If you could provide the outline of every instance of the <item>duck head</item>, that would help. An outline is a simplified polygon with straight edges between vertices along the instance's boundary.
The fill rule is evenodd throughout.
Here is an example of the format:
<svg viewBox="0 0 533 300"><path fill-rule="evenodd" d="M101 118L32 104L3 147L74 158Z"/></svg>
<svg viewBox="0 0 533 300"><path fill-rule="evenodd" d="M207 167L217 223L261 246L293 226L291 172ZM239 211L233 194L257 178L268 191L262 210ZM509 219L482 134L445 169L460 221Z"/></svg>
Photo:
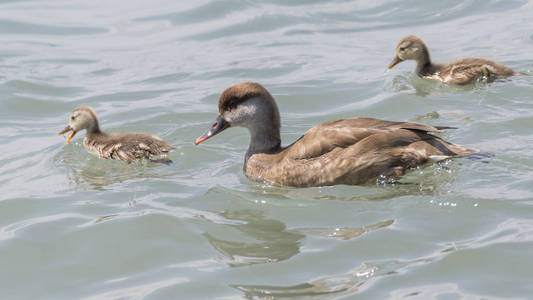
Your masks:
<svg viewBox="0 0 533 300"><path fill-rule="evenodd" d="M268 91L261 84L250 82L243 82L230 87L224 91L220 97L218 108L219 112L217 117L208 130L202 135L196 139L195 144L197 145L231 127L244 127L248 129L251 135L251 142L249 150L250 154L271 149L280 145L280 120L279 111L276 102Z"/></svg>
<svg viewBox="0 0 533 300"><path fill-rule="evenodd" d="M69 117L68 126L57 135L61 135L66 133L71 132L66 141L66 143L69 143L76 133L82 130L86 129L88 133L94 133L99 132L98 120L95 113L90 107L86 106L80 106L73 110Z"/></svg>
<svg viewBox="0 0 533 300"><path fill-rule="evenodd" d="M396 48L396 55L391 63L387 68L391 69L396 65L401 62L405 60L414 60L420 63L424 64L429 62L429 53L427 47L423 41L423 40L418 37L413 35L409 35L401 40L398 44Z"/></svg>

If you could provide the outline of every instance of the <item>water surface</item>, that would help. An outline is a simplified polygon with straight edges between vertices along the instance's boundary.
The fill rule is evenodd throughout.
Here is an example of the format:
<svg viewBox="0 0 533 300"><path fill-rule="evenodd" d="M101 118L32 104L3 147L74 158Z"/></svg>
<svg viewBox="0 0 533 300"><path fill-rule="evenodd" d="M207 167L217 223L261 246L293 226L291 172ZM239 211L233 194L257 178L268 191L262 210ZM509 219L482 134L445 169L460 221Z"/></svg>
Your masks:
<svg viewBox="0 0 533 300"><path fill-rule="evenodd" d="M533 77L525 76L486 85L450 87L414 77L412 61L385 72L397 42L407 34L417 34L426 40L434 60L443 62L462 56L488 57L530 75L533 67L532 1L327 1L45 1L0 1L0 200L0 291L8 299L139 299L278 299L402 298L413 299L502 298L525 299L533 295L531 256L533 249ZM245 80L259 81L274 94L281 111L283 144L291 143L313 125L333 119L362 116L458 127L441 134L447 140L495 155L481 160L459 159L414 170L397 185L343 186L301 189L279 188L249 181L242 173L242 162L250 138L244 129L231 129L195 148L193 142L216 117L218 96L226 87ZM78 105L91 105L99 115L102 127L110 132L140 131L157 134L178 148L170 156L176 163L171 167L142 163L127 164L100 159L85 152L81 135L67 145L57 134L66 124L69 112Z"/></svg>

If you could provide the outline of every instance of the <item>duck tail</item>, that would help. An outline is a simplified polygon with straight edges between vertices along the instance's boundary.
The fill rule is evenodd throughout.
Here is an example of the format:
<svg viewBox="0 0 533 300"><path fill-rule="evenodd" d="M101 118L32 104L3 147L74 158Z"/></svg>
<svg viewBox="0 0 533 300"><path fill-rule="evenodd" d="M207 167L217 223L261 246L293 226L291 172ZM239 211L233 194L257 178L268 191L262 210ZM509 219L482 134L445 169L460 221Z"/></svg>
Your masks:
<svg viewBox="0 0 533 300"><path fill-rule="evenodd" d="M488 152L482 152L476 149L472 149L463 147L456 145L452 145L455 146L450 148L454 153L450 155L443 154L445 155L433 155L429 157L429 161L437 162L452 158L464 158L472 160L477 160L488 163L485 159L490 158L496 156L492 153Z"/></svg>
<svg viewBox="0 0 533 300"><path fill-rule="evenodd" d="M475 149L468 148L456 145L453 146L457 146L452 149L453 152L455 152L457 157L467 157L475 155L479 155L481 153L479 150Z"/></svg>
<svg viewBox="0 0 533 300"><path fill-rule="evenodd" d="M456 146L452 149L456 154L456 156L473 160L481 160L486 158L490 158L496 156L492 153L488 152L483 152L477 149L468 148L456 145L453 146Z"/></svg>
<svg viewBox="0 0 533 300"><path fill-rule="evenodd" d="M447 143L446 145L447 149L441 153L444 155L452 157L467 157L473 155L478 155L482 152L476 149L470 148L455 144L451 143Z"/></svg>

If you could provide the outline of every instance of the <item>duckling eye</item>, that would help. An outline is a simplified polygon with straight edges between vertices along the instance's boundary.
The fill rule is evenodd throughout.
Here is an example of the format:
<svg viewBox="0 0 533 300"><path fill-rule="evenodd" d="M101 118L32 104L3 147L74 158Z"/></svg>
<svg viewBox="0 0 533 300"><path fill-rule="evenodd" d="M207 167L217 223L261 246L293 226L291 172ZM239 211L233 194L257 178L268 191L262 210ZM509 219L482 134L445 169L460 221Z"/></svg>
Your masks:
<svg viewBox="0 0 533 300"><path fill-rule="evenodd" d="M75 116L71 116L71 120L75 120Z"/></svg>
<svg viewBox="0 0 533 300"><path fill-rule="evenodd" d="M402 52L405 51L406 47L401 47L398 49Z"/></svg>

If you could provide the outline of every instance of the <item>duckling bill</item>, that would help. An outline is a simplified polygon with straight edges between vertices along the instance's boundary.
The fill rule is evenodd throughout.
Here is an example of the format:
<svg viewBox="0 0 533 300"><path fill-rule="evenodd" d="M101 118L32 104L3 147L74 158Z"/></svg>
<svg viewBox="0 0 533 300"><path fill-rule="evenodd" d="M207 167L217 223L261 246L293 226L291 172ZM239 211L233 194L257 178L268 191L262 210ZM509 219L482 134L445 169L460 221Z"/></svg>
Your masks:
<svg viewBox="0 0 533 300"><path fill-rule="evenodd" d="M415 60L417 63L416 72L419 77L430 79L439 80L445 83L454 84L466 84L478 80L485 82L491 82L498 78L502 78L517 75L525 75L512 70L512 69L501 64L487 59L479 58L466 58L458 59L446 64L433 63L430 58L429 51L423 40L418 37L413 35L409 35L401 40L396 47L396 55L388 67L389 69L406 60Z"/></svg>
<svg viewBox="0 0 533 300"><path fill-rule="evenodd" d="M68 144L79 131L86 130L87 133L83 141L84 146L88 151L97 155L102 158L120 160L129 163L133 161L145 158L155 162L161 162L166 164L173 163L169 158L159 159L156 158L167 155L175 147L173 147L157 136L141 133L126 133L108 134L101 131L99 125L98 118L92 109L87 106L81 106L74 109L70 115L69 120L69 125L58 134L62 135L70 131L70 133L66 140Z"/></svg>
<svg viewBox="0 0 533 300"><path fill-rule="evenodd" d="M225 90L220 97L218 106L219 112L216 119L205 133L196 139L195 144L200 144L229 128L244 127L249 130L251 139L244 161L244 171L247 177L256 181L264 181L283 186L306 187L342 184L355 185L374 182L380 176L394 177L400 176L407 170L423 164L429 161L466 156L477 153L478 151L450 143L430 133L451 127L436 127L423 124L407 122L397 122L367 118L344 119L327 122L316 126L307 131L301 138L286 147L281 147L279 110L274 99L266 89L258 83L244 82L233 86Z"/></svg>

